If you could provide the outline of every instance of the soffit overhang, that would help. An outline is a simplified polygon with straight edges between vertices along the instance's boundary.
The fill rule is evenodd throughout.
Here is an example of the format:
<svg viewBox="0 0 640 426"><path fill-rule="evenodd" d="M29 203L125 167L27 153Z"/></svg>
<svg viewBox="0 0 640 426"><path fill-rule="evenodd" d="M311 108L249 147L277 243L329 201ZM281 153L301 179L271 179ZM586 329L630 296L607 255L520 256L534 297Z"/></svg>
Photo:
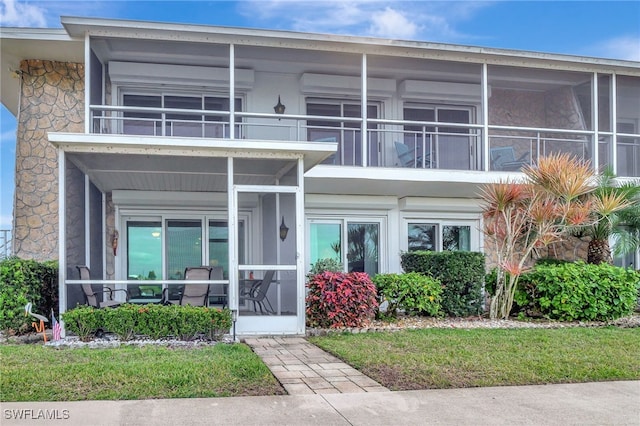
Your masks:
<svg viewBox="0 0 640 426"><path fill-rule="evenodd" d="M475 199L480 198L481 189L487 184L508 180L518 181L524 179L524 174L517 172L498 172L416 169L370 167L366 168L319 165L305 174L305 193L314 194L392 196L399 198L413 197L462 198Z"/></svg>
<svg viewBox="0 0 640 426"><path fill-rule="evenodd" d="M103 193L117 189L124 190L214 192L227 190L227 158L234 157L234 166L235 183L249 185L273 185L280 177L295 176L295 165L301 157L305 172L337 151L337 142L293 142L258 140L201 139L189 138L116 135L98 135L71 133L48 133L49 141L66 154L66 158L78 167Z"/></svg>
<svg viewBox="0 0 640 426"><path fill-rule="evenodd" d="M516 50L417 41L388 39L369 37L244 28L127 20L121 20L62 16L60 22L72 37L82 37L87 33L93 36L158 39L271 47L334 51L338 52L424 58L473 62L511 64L521 66L543 66L547 68L572 69L599 68L603 71L612 67L625 69L629 72L640 73L640 62Z"/></svg>
<svg viewBox="0 0 640 426"><path fill-rule="evenodd" d="M0 28L0 62L2 66L0 70L0 99L5 107L17 116L20 85L20 76L14 72L20 70L20 64L22 60L35 59L65 62L84 63L84 39L74 39L63 29L35 28Z"/></svg>

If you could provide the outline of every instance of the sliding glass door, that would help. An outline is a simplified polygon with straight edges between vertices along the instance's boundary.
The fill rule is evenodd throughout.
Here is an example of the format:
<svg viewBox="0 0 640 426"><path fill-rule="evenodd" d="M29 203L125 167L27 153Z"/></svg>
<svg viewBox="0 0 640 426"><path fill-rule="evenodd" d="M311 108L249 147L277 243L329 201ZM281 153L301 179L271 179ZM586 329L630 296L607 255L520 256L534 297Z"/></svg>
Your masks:
<svg viewBox="0 0 640 426"><path fill-rule="evenodd" d="M229 235L227 220L220 217L215 218L203 215L198 217L191 215L180 218L173 214L169 217L163 216L154 217L130 216L124 217L124 226L126 230L126 257L125 272L127 280L184 280L184 272L187 267L206 265L223 267L223 278L228 280L229 272L228 245ZM156 285L142 284L128 286L131 300L135 302L158 302L162 296L163 284ZM245 263L246 255L246 215L238 221L239 260ZM169 299L177 299L181 290L181 286L169 286Z"/></svg>
<svg viewBox="0 0 640 426"><path fill-rule="evenodd" d="M159 280L163 278L162 249L162 224L160 220L139 218L138 220L130 220L126 222L126 277L130 280ZM128 291L130 299L153 300L161 297L162 285L129 285Z"/></svg>

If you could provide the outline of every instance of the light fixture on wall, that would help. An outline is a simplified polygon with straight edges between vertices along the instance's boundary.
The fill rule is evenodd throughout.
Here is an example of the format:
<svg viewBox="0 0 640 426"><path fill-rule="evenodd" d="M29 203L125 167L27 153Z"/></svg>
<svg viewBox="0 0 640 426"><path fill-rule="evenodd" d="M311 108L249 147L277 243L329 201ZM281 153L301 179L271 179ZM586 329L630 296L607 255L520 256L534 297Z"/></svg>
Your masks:
<svg viewBox="0 0 640 426"><path fill-rule="evenodd" d="M284 218L284 216L282 216L282 221L280 227L280 238L283 242L285 240L288 234L288 232L289 228L285 225Z"/></svg>
<svg viewBox="0 0 640 426"><path fill-rule="evenodd" d="M275 113L280 115L284 114L286 108L284 104L281 103L280 95L278 95L278 100L277 104L273 107Z"/></svg>
<svg viewBox="0 0 640 426"><path fill-rule="evenodd" d="M154 231L151 233L152 237L157 238L161 237L160 236L160 232L158 231Z"/></svg>

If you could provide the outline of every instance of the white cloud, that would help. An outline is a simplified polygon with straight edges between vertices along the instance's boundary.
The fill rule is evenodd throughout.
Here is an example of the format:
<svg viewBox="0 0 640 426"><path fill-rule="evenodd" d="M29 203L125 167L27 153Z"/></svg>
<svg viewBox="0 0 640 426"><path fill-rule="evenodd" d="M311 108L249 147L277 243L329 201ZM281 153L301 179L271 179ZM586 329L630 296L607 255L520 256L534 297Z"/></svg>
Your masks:
<svg viewBox="0 0 640 426"><path fill-rule="evenodd" d="M47 27L47 22L45 10L42 7L13 0L0 0L0 22L3 26L24 27Z"/></svg>
<svg viewBox="0 0 640 426"><path fill-rule="evenodd" d="M409 39L413 38L417 35L419 27L416 23L412 22L402 13L394 9L388 7L381 11L372 13L371 18L372 24L370 27L369 32L373 35L381 37L394 38L400 38Z"/></svg>
<svg viewBox="0 0 640 426"><path fill-rule="evenodd" d="M238 3L238 12L252 21L253 25L306 32L358 35L392 38L449 42L462 40L470 37L454 29L456 24L471 18L479 10L493 4L485 2L389 1L372 0L330 1L253 0Z"/></svg>
<svg viewBox="0 0 640 426"><path fill-rule="evenodd" d="M618 59L636 61L640 61L640 39L636 36L622 36L607 40L595 46L592 50L592 54L601 57Z"/></svg>
<svg viewBox="0 0 640 426"><path fill-rule="evenodd" d="M60 16L106 16L121 13L122 9L128 3L125 1L109 1L95 0L89 1L67 0L33 0L29 1L21 0L0 0L0 25L4 26L19 27L61 27Z"/></svg>

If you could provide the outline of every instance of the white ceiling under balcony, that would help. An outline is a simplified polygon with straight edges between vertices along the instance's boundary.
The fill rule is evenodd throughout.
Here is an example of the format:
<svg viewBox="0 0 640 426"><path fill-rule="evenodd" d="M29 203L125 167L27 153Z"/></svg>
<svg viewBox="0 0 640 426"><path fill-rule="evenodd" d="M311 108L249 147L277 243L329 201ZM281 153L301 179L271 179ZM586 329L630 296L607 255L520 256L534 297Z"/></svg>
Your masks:
<svg viewBox="0 0 640 426"><path fill-rule="evenodd" d="M388 196L394 196L398 198L413 197L458 198L478 198L483 185L508 178L513 179L520 179L524 176L518 172L497 172L421 169L368 167L369 168L355 167L327 166L322 165L310 170L305 176L305 193L312 194L334 194Z"/></svg>
<svg viewBox="0 0 640 426"><path fill-rule="evenodd" d="M117 135L93 135L62 133L49 133L49 140L56 146L66 152L66 159L86 175L103 192L118 190L208 192L227 192L227 157L234 157L234 183L240 185L275 185L278 178L284 184L292 184L286 180L295 180L297 159L302 157L306 171L336 151L336 143L303 143L233 140L200 140L189 138L170 138L136 137Z"/></svg>
<svg viewBox="0 0 640 426"><path fill-rule="evenodd" d="M222 67L227 67L229 60L229 47L225 44L156 40L108 38L92 39L92 48L103 63L112 61ZM361 73L361 56L351 53L292 48L281 48L239 45L235 50L235 68L251 69L255 71L301 74L307 72L357 76ZM389 78L399 81L410 79L479 84L481 79L481 65L477 63L447 60L375 55L369 54L368 59L368 77ZM565 71L489 66L489 83L492 87L513 88L528 90L546 91L557 87L577 85L590 79L591 74Z"/></svg>

